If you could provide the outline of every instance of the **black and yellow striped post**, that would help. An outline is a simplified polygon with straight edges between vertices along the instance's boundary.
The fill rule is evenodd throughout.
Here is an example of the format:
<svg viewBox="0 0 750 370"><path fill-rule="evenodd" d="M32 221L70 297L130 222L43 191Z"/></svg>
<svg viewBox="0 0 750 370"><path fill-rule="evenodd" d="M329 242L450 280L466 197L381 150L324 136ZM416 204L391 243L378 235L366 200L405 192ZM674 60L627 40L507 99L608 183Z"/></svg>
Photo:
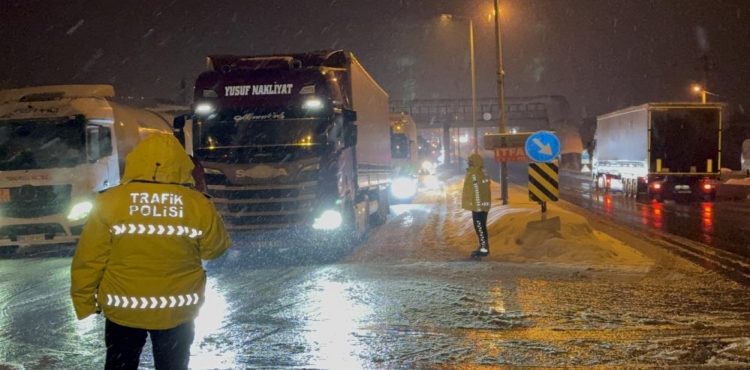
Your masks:
<svg viewBox="0 0 750 370"><path fill-rule="evenodd" d="M550 201L554 202L559 200L559 191L558 187L559 179L558 167L557 163L551 162L546 163L529 163L529 182L528 187L530 200L535 201L540 203L542 208L542 213L546 212L546 202Z"/></svg>

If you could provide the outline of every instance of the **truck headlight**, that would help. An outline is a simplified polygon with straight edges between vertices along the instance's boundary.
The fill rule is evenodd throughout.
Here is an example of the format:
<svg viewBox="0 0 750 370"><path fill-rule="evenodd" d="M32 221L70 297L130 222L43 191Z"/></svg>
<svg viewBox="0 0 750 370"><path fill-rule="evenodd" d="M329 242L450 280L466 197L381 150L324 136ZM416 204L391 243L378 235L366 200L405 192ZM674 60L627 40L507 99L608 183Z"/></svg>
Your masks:
<svg viewBox="0 0 750 370"><path fill-rule="evenodd" d="M397 198L401 199L405 199L410 198L415 196L417 192L417 182L410 178L406 177L400 177L393 181L391 188L391 193Z"/></svg>
<svg viewBox="0 0 750 370"><path fill-rule="evenodd" d="M315 218L313 226L314 229L323 230L331 230L339 228L341 225L343 220L340 212L333 210L325 210L319 218Z"/></svg>
<svg viewBox="0 0 750 370"><path fill-rule="evenodd" d="M319 109L323 107L323 103L320 99L316 98L309 98L304 102L303 107L303 108L308 109Z"/></svg>
<svg viewBox="0 0 750 370"><path fill-rule="evenodd" d="M195 106L195 112L199 114L205 114L212 113L215 109L212 104L208 103L200 103Z"/></svg>
<svg viewBox="0 0 750 370"><path fill-rule="evenodd" d="M70 214L66 217L71 221L77 221L86 218L89 214L93 208L93 204L89 201L84 201L74 205L71 209Z"/></svg>

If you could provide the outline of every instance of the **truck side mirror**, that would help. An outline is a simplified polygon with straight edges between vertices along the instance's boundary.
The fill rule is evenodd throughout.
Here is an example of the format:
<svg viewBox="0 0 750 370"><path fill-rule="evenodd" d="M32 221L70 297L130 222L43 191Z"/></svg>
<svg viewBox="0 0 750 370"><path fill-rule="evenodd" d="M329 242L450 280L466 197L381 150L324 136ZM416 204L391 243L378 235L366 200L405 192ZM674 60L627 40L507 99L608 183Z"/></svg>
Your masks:
<svg viewBox="0 0 750 370"><path fill-rule="evenodd" d="M184 128L186 124L187 115L178 115L173 120L173 132L175 136L182 145L184 148L186 144L186 139L185 135Z"/></svg>
<svg viewBox="0 0 750 370"><path fill-rule="evenodd" d="M173 120L173 127L175 131L180 130L181 130L185 127L186 119L186 115L178 115L180 116L176 116Z"/></svg>
<svg viewBox="0 0 750 370"><path fill-rule="evenodd" d="M357 112L353 110L347 109L343 109L342 113L344 118L345 122L353 122L357 120Z"/></svg>
<svg viewBox="0 0 750 370"><path fill-rule="evenodd" d="M347 122L344 126L344 143L345 147L354 147L357 143L357 126L353 124Z"/></svg>

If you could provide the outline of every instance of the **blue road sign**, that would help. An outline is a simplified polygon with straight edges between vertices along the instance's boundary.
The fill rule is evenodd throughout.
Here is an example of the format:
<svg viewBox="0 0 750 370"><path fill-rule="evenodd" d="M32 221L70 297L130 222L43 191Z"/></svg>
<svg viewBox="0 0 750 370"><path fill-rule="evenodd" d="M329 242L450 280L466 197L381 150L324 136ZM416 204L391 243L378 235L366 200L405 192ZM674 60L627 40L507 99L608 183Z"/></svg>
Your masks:
<svg viewBox="0 0 750 370"><path fill-rule="evenodd" d="M559 140L554 133L547 131L537 131L528 138L525 144L525 149L528 157L535 162L549 162L555 160L560 153L561 144Z"/></svg>

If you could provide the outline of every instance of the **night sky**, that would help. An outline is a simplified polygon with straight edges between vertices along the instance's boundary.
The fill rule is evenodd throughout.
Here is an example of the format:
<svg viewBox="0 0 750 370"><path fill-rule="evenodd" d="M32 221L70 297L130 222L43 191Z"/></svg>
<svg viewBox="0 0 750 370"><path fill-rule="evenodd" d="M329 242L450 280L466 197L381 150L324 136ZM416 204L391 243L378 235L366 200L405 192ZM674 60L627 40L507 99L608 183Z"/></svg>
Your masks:
<svg viewBox="0 0 750 370"><path fill-rule="evenodd" d="M176 98L182 78L190 85L204 67L206 54L263 54L344 48L353 52L393 99L470 98L468 22L464 20L440 21L441 12L474 18L478 97L496 97L494 22L490 19L492 0L270 0L218 1L184 0L118 1L0 0L0 87L7 88L48 84L91 83L113 84L118 94L160 98ZM709 68L708 89L736 108L750 109L750 0L501 0L502 36L507 96L564 95L570 103L575 116L590 116L649 101L698 100L689 90L692 83L704 80L704 64Z"/></svg>

